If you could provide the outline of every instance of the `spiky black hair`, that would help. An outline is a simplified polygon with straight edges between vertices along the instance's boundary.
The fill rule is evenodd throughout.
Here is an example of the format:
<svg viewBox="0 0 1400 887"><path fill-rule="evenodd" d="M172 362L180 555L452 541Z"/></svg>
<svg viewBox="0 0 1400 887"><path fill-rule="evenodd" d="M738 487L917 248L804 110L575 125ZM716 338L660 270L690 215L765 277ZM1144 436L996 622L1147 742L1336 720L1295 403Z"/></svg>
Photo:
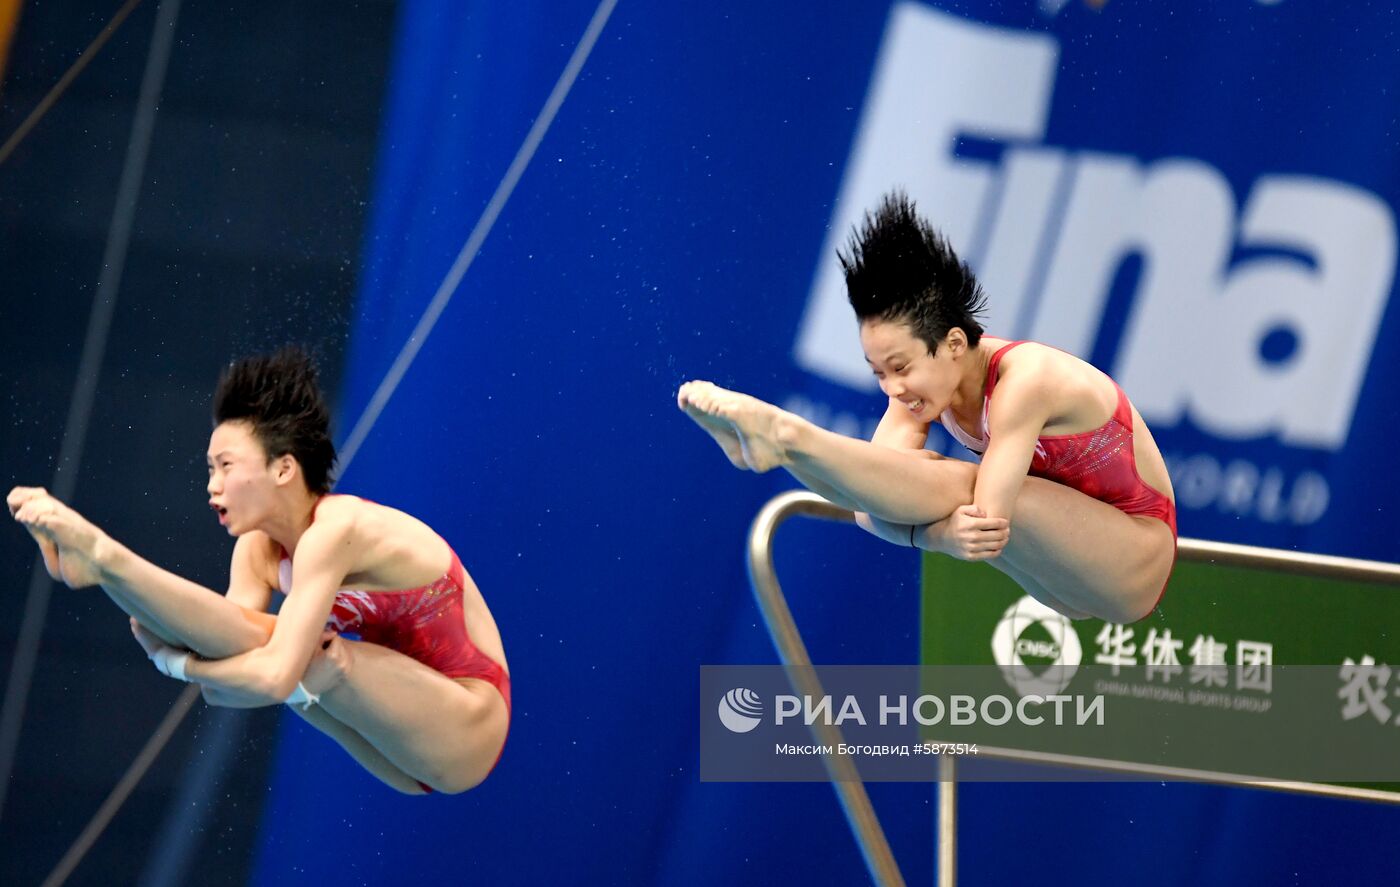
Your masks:
<svg viewBox="0 0 1400 887"><path fill-rule="evenodd" d="M232 362L222 373L214 396L213 419L215 426L230 421L247 421L270 461L289 453L299 462L308 490L317 495L329 493L336 454L329 433L329 411L319 385L317 368L309 354L299 346L285 346L274 354L252 356Z"/></svg>
<svg viewBox="0 0 1400 887"><path fill-rule="evenodd" d="M844 250L837 251L845 276L849 300L859 320L901 321L908 323L915 335L925 342L932 354L951 328L962 328L971 346L977 345L984 331L977 317L985 310L985 295L968 265L960 260L943 236L917 214L913 203L902 190L895 190L883 197L875 213L866 213L864 223L855 229Z"/></svg>

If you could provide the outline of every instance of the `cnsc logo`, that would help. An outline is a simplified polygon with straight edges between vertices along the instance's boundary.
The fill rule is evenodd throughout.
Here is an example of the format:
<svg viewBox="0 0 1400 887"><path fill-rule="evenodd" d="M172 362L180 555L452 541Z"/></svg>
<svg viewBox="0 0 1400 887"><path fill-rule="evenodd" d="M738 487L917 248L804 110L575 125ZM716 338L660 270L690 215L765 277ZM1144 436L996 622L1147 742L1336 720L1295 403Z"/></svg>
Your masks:
<svg viewBox="0 0 1400 887"><path fill-rule="evenodd" d="M718 712L721 723L730 731L736 733L748 733L759 725L763 712L762 702L757 693L745 688L736 688L727 692L721 699L718 706Z"/></svg>
<svg viewBox="0 0 1400 887"><path fill-rule="evenodd" d="M1082 648L1077 634L1070 620L1029 596L1024 596L1006 610L994 630L991 643L994 658L1009 686L1021 696L1035 695L1045 697L1060 694L1075 676L1082 657Z"/></svg>

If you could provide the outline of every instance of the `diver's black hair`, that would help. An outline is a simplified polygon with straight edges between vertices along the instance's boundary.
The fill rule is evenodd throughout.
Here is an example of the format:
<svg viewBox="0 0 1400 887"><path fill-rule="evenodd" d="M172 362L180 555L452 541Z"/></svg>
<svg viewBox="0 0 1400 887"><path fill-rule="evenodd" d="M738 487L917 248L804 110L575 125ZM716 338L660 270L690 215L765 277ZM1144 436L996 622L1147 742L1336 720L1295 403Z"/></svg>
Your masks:
<svg viewBox="0 0 1400 887"><path fill-rule="evenodd" d="M329 433L330 414L319 385L317 368L309 354L299 346L287 346L272 354L247 357L231 363L222 373L214 396L213 419L215 426L230 421L247 421L270 461L289 453L299 462L308 490L317 495L328 493L333 482L333 470L336 454Z"/></svg>
<svg viewBox="0 0 1400 887"><path fill-rule="evenodd" d="M838 256L845 275L848 298L859 320L905 321L933 353L952 327L962 328L970 345L976 347L984 331L977 317L985 310L985 295L970 268L953 251L946 238L917 214L913 203L901 189L886 194L873 214L868 212Z"/></svg>

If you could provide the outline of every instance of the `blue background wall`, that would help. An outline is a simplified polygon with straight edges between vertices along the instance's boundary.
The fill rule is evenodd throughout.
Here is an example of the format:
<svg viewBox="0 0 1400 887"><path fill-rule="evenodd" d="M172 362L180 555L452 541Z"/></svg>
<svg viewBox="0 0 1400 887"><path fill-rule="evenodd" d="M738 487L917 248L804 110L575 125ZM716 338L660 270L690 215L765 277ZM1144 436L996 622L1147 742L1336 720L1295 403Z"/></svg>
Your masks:
<svg viewBox="0 0 1400 887"><path fill-rule="evenodd" d="M478 883L859 883L864 870L828 786L699 784L696 691L700 664L775 660L743 576L742 537L757 507L786 482L738 473L674 407L674 389L686 378L712 378L855 429L879 417L880 399L794 357L839 201L846 181L892 8L885 4L646 5L622 2L497 227L339 488L407 509L445 533L486 593L505 635L515 688L513 729L501 766L483 787L459 798L403 799L376 784L314 734L288 722L264 820L259 882L380 883L463 877ZM1112 153L1147 167L1165 158L1190 158L1217 171L1239 205L1266 173L1340 182L1393 207L1400 192L1395 123L1400 67L1393 11L1365 4L1321 12L1304 3L1240 3L1208 11L954 2L940 7L996 38L1023 32L1056 50L1056 77L1041 145L1080 159ZM594 10L590 3L463 4L422 0L404 4L341 418L346 430L389 367L462 244ZM964 791L963 883L1015 883L1361 883L1395 876L1387 838L1400 822L1391 810L1188 786L975 786ZM1390 388L1397 360L1391 277L1386 277L1357 410L1340 445L1297 446L1272 418L1228 435L1192 419L1191 405L1147 417L1175 465L1204 458L1237 481L1202 480L1181 516L1182 534L1394 560L1396 472L1378 458L1400 427ZM915 661L916 559L842 527L794 527L781 538L778 565L817 661L873 663ZM1233 368L1208 336L1174 336L1175 373L1212 360L1245 404L1258 361L1283 371L1316 341L1285 313ZM1160 258L1127 249L1114 272L1086 355L1115 374L1126 362L1124 329L1145 313L1135 289ZM932 787L876 786L875 797L910 882L932 879ZM1222 282L1262 258L1303 277L1327 270L1305 243L1255 244L1231 238ZM1322 513L1291 521L1260 505L1270 469L1287 497L1307 471L1328 487ZM997 168L1016 144L976 134L929 150ZM883 185L909 182L919 198L922 158L912 155ZM1332 388L1300 387L1298 410L1320 395L1346 396ZM1383 253L1393 225L1362 232ZM1237 496L1243 467L1253 465L1255 485ZM897 14L919 18L935 7L909 3ZM1230 322L1196 311L1202 330Z"/></svg>

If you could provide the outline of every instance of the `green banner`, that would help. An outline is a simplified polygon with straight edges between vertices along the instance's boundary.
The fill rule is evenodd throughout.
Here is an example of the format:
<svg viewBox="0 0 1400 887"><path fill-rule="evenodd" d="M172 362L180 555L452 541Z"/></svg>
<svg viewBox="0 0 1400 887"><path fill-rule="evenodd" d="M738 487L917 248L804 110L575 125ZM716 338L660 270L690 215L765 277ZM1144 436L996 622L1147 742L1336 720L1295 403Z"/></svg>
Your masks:
<svg viewBox="0 0 1400 887"><path fill-rule="evenodd" d="M1030 598L1015 582L989 566L928 554L923 559L922 663L927 666L994 666L1010 698L1065 696L1081 701L1102 698L1102 722L1033 730L1017 724L926 727L928 738L979 742L988 747L1261 779L1360 785L1392 792L1400 790L1400 620L1400 588L1203 563L1179 562L1161 604L1149 618L1126 626L1091 620L1070 621ZM950 692L948 687L924 687L927 692Z"/></svg>

